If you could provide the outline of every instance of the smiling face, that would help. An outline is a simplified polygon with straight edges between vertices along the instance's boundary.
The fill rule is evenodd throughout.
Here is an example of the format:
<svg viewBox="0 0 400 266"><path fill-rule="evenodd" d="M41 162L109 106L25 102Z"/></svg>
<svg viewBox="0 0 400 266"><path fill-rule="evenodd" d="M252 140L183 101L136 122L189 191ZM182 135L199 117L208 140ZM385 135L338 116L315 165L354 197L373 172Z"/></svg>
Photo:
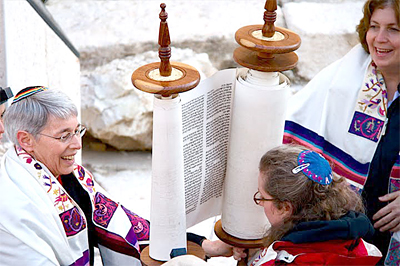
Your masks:
<svg viewBox="0 0 400 266"><path fill-rule="evenodd" d="M282 207L283 208L279 209L278 208L275 201L260 201L259 206L263 207L264 208L264 212L267 218L271 225L277 225L281 224L286 217L291 214L291 210L290 203L286 202L281 203ZM267 193L264 189L265 185L264 182L268 182L267 178L266 177L265 179L261 173L259 173L258 182L258 189L262 198L265 199L272 199L273 197Z"/></svg>
<svg viewBox="0 0 400 266"><path fill-rule="evenodd" d="M385 76L385 73L394 73L398 75L400 71L400 28L398 24L398 19L396 19L395 11L390 7L386 7L382 9L379 8L374 11L371 17L370 23L370 27L367 32L366 39L369 51L373 60L379 69Z"/></svg>
<svg viewBox="0 0 400 266"><path fill-rule="evenodd" d="M46 126L41 133L49 136L39 135L37 140L33 139L32 146L30 153L37 160L43 163L50 171L55 176L68 174L73 171L73 166L75 162L74 157L76 155L77 151L81 149L81 138L75 134L69 142L64 143L57 139L54 139L48 136L60 137L66 133L75 131L79 125L77 118L74 116L65 120L50 116Z"/></svg>

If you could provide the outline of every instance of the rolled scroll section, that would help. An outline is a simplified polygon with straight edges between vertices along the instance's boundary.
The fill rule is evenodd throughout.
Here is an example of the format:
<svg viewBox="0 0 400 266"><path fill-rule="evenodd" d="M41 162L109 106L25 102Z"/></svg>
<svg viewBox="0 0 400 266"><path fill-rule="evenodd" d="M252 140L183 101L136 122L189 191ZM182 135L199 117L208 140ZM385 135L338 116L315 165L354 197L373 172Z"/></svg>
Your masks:
<svg viewBox="0 0 400 266"><path fill-rule="evenodd" d="M186 221L185 206L184 185L183 162L182 121L182 114L179 94L174 98L165 98L155 94L154 100L153 123L153 135L151 196L150 237L149 256L153 259L161 261L166 261L170 259L170 254L173 249L183 248L187 249L186 236Z"/></svg>
<svg viewBox="0 0 400 266"><path fill-rule="evenodd" d="M224 187L224 193L221 222L223 230L229 234L241 239L261 239L270 225L261 207L255 204L252 197L258 188L258 164L261 157L265 152L282 143L287 99L290 97L289 81L282 73L266 73L250 70L251 77L246 77L246 68L239 75L236 84L232 115L229 152L228 151L227 170Z"/></svg>

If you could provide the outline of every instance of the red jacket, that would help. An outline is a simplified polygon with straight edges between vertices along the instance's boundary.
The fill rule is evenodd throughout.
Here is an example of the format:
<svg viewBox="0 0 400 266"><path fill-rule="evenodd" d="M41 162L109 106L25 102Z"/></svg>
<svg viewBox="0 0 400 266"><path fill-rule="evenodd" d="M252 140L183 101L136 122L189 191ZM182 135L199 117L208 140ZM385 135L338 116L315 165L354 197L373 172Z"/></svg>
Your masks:
<svg viewBox="0 0 400 266"><path fill-rule="evenodd" d="M279 241L275 242L268 248L263 249L258 257L254 259L251 265L258 266L283 265L287 264L294 265L375 265L381 257L380 251L374 246L366 242L359 238L358 240L333 240L322 242L305 243L297 244L287 241Z"/></svg>

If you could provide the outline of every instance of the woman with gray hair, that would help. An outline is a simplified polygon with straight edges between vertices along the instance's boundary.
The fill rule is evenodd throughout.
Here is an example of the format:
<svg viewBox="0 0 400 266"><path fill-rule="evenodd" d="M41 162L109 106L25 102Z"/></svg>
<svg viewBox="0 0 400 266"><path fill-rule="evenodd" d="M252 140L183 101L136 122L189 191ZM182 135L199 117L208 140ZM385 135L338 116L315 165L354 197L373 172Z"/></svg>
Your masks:
<svg viewBox="0 0 400 266"><path fill-rule="evenodd" d="M94 251L95 246L99 248L104 264L117 262L122 265L141 265L139 259L139 246L142 241L148 240L149 222L133 213L120 204L111 200L107 193L96 183L91 173L75 162L75 156L82 147L81 138L87 129L78 122L78 111L73 102L64 93L42 87L28 87L18 93L5 114L4 119L8 139L15 145L3 156L0 181L0 211L2 215L0 222L0 237L1 241L0 258L0 265L89 265L93 265Z"/></svg>
<svg viewBox="0 0 400 266"><path fill-rule="evenodd" d="M7 136L14 145L3 157L0 178L0 201L6 203L0 205L0 212L3 216L0 220L0 265L94 265L94 247L99 247L103 265L141 265L139 252L141 244L147 244L149 233L149 222L127 209L122 204L112 201L107 192L96 183L91 173L75 162L75 156L82 147L81 138L87 129L79 123L77 109L73 102L62 92L40 87L27 87L16 95L4 118ZM188 232L187 239L201 246L208 256L232 256L232 247L219 240L212 241Z"/></svg>

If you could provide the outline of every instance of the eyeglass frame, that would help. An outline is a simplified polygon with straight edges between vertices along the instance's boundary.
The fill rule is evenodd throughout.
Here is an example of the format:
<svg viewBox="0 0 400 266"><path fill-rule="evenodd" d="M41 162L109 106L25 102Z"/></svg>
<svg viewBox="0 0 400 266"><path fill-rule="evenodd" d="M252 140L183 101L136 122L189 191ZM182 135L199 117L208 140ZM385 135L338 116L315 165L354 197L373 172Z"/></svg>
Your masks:
<svg viewBox="0 0 400 266"><path fill-rule="evenodd" d="M86 132L87 128L86 127L82 125L78 125L78 128L73 132L69 132L65 135L58 137L56 137L41 133L38 134L41 135L52 138L58 140L63 143L69 143L72 139L74 135L78 137L82 138Z"/></svg>
<svg viewBox="0 0 400 266"><path fill-rule="evenodd" d="M258 191L254 194L253 199L256 205L259 205L261 201L275 201L275 199L271 198L273 199L267 199L263 198L261 194L260 191ZM256 195L257 197L257 193L258 195L259 193L261 198L257 198Z"/></svg>

